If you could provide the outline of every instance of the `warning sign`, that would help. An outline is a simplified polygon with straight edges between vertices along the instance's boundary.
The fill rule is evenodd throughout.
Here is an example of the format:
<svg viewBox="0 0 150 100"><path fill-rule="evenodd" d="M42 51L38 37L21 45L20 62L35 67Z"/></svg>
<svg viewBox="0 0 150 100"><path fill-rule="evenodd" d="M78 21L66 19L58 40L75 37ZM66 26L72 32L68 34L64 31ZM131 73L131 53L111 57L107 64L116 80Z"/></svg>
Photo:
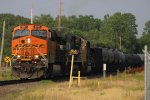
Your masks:
<svg viewBox="0 0 150 100"><path fill-rule="evenodd" d="M78 54L78 51L76 50L71 49L69 53L72 55L77 54Z"/></svg>
<svg viewBox="0 0 150 100"><path fill-rule="evenodd" d="M8 56L4 58L4 61L7 63L9 63L11 59L10 60L10 56L9 58Z"/></svg>

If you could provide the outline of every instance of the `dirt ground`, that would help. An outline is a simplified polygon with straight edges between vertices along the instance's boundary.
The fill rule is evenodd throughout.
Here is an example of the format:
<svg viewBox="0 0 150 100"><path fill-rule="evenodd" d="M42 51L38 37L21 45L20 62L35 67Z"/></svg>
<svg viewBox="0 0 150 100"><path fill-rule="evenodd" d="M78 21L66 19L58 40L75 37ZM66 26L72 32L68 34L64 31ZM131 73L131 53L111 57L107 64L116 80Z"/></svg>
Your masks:
<svg viewBox="0 0 150 100"><path fill-rule="evenodd" d="M39 83L38 82L35 82L31 83L22 83L13 85L1 86L0 87L0 100L4 100L5 98L6 97L11 94L17 94L21 92L27 90L25 89L30 89L32 87L33 88L38 87Z"/></svg>

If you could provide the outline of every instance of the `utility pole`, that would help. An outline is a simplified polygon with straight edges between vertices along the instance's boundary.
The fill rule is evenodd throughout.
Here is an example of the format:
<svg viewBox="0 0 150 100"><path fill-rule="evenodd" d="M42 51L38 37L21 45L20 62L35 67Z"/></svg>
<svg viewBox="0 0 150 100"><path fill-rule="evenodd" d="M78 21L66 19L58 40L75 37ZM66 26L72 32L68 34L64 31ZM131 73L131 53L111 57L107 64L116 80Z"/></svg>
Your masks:
<svg viewBox="0 0 150 100"><path fill-rule="evenodd" d="M3 25L3 29L2 38L1 47L0 60L0 68L2 64L3 49L4 41L5 29L5 21L4 19Z"/></svg>
<svg viewBox="0 0 150 100"><path fill-rule="evenodd" d="M31 24L33 24L33 4L32 2L31 13Z"/></svg>
<svg viewBox="0 0 150 100"><path fill-rule="evenodd" d="M59 0L58 7L58 31L60 31L61 25L61 14L62 8L62 4L61 0Z"/></svg>
<svg viewBox="0 0 150 100"><path fill-rule="evenodd" d="M121 42L121 35L119 38L120 42L120 51L122 47L121 46L122 45Z"/></svg>

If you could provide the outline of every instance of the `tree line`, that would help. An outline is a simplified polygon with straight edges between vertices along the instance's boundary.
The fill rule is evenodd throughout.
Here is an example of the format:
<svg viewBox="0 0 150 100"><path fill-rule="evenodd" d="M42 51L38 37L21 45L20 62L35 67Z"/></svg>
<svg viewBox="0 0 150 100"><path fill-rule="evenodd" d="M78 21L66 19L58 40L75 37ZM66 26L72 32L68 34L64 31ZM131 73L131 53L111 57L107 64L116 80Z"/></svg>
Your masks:
<svg viewBox="0 0 150 100"><path fill-rule="evenodd" d="M137 30L136 17L131 13L124 13L118 12L112 15L106 14L103 19L97 18L96 18L92 15L81 15L75 16L77 15L67 16L61 16L61 25L60 30L61 28L62 35L73 34L75 34L83 37L90 41L92 47L96 46L100 46L112 48L117 49L121 49L121 51L129 53L142 53L142 50L145 44L148 45L150 51L150 21L147 21L143 30L144 30L141 37L140 38L136 38L137 33L138 34ZM0 38L2 38L2 32L3 20L7 21L6 22L5 40L4 45L4 56L10 56L11 54L11 32L14 27L19 25L22 24L30 24L30 19L22 16L10 14L0 14ZM43 14L39 16L34 16L34 23L37 24L41 24L46 26L52 29L58 29L58 17L55 18L50 15L45 15ZM1 45L1 40L0 43Z"/></svg>

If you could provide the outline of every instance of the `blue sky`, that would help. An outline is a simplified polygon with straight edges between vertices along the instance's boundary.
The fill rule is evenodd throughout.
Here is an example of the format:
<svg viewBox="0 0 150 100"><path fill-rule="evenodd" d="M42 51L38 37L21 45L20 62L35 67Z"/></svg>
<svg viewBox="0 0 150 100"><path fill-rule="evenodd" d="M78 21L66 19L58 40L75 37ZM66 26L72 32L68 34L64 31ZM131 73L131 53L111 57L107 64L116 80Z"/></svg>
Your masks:
<svg viewBox="0 0 150 100"><path fill-rule="evenodd" d="M62 0L62 15L68 16L73 15L93 15L94 17L103 19L104 15L108 14L113 15L115 12L130 13L134 14L136 18L137 19L136 24L138 24L138 32L141 33L145 23L146 22L149 20L150 20L150 0ZM33 10L34 8L33 14L37 16L37 15L46 14L50 14L54 17L56 17L58 13L58 0L0 0L0 13L12 13L12 14L24 16L30 18L30 9L33 3Z"/></svg>

